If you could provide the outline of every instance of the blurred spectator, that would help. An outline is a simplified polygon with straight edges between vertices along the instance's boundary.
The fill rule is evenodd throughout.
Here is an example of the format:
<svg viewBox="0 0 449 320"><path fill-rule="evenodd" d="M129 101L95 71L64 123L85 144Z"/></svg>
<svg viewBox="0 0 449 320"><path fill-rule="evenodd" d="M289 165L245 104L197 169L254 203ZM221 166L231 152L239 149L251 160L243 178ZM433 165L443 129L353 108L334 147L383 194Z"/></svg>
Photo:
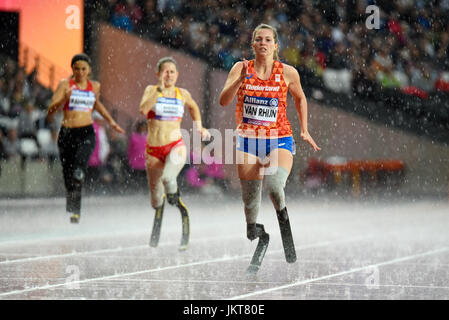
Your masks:
<svg viewBox="0 0 449 320"><path fill-rule="evenodd" d="M92 183L94 182L100 181L100 183L104 185L108 185L112 180L112 175L107 170L106 165L106 161L110 151L110 147L106 131L106 123L100 114L94 111L93 118L94 119L93 126L95 131L96 139L96 143L95 148L88 162L88 168L86 176L86 182L89 188L93 187Z"/></svg>
<svg viewBox="0 0 449 320"><path fill-rule="evenodd" d="M31 95L30 99L35 102L34 103L35 107L39 110L46 111L48 105L50 101L52 95L52 91L47 89L38 82L38 76L37 71L35 68L30 74L28 77L28 82L30 83L31 91Z"/></svg>
<svg viewBox="0 0 449 320"><path fill-rule="evenodd" d="M112 15L111 23L116 27L123 30L131 32L133 31L133 26L131 18L129 14L127 11L128 7L124 4L122 3L118 3L115 7L114 11Z"/></svg>
<svg viewBox="0 0 449 320"><path fill-rule="evenodd" d="M315 43L317 48L319 52L323 53L326 58L328 57L333 49L335 44L332 38L331 32L331 28L327 25L325 25L321 28L319 28L320 32L319 30L318 36Z"/></svg>
<svg viewBox="0 0 449 320"><path fill-rule="evenodd" d="M3 161L7 159L8 158L3 142L3 132L4 131L0 130L0 176L1 178L2 171L2 167Z"/></svg>
<svg viewBox="0 0 449 320"><path fill-rule="evenodd" d="M108 132L110 151L106 163L107 170L112 174L113 183L123 183L125 180L125 173L127 170L127 146L126 137L122 134L114 130L109 129Z"/></svg>
<svg viewBox="0 0 449 320"><path fill-rule="evenodd" d="M327 68L337 69L335 70L345 69L350 70L351 68L348 54L346 44L343 42L338 42L333 48L330 54L328 59Z"/></svg>
<svg viewBox="0 0 449 320"><path fill-rule="evenodd" d="M329 170L326 165L326 163L315 158L310 158L308 162L308 167L304 171L300 173L300 179L304 184L306 188L314 193L318 192L322 188L328 187L327 186L329 175Z"/></svg>
<svg viewBox="0 0 449 320"><path fill-rule="evenodd" d="M161 36L162 32L162 21L163 17L160 11L157 10L157 0L145 0L143 7L142 18L140 22L140 28L139 26L140 33L150 38L159 40Z"/></svg>
<svg viewBox="0 0 449 320"><path fill-rule="evenodd" d="M190 154L190 165L186 165L186 169L184 170L184 178L189 186L199 190L204 193L218 193L221 191L227 191L227 183L228 179L226 177L222 160L215 157L213 149L211 150L209 155L204 154L204 149L200 152L195 152L192 150ZM203 148L207 144L203 143Z"/></svg>
<svg viewBox="0 0 449 320"><path fill-rule="evenodd" d="M157 8L159 12L163 13L168 11L169 12L175 12L179 10L181 6L181 1L179 0L157 0Z"/></svg>
<svg viewBox="0 0 449 320"><path fill-rule="evenodd" d="M10 100L8 96L7 80L4 78L0 78L0 115L2 115L9 116L10 104Z"/></svg>
<svg viewBox="0 0 449 320"><path fill-rule="evenodd" d="M146 169L145 162L145 150L147 135L147 125L145 121L139 121L136 126L136 130L132 133L129 139L128 148L127 153L129 166L132 170L143 171Z"/></svg>
<svg viewBox="0 0 449 320"><path fill-rule="evenodd" d="M49 133L49 135L47 143L41 143L40 146L40 151L41 157L47 160L49 165L52 166L55 162L55 161L59 159L59 149L57 144L58 138L58 131L54 130L44 129L46 130L44 131Z"/></svg>
<svg viewBox="0 0 449 320"><path fill-rule="evenodd" d="M376 76L378 80L383 88L400 88L401 84L393 72L392 68L391 66L387 66L382 69L378 71Z"/></svg>
<svg viewBox="0 0 449 320"><path fill-rule="evenodd" d="M303 45L302 40L303 35L299 34L298 35L297 37L290 37L287 46L281 51L283 56L288 64L289 64L296 67L300 65L301 59L301 51L300 51Z"/></svg>
<svg viewBox="0 0 449 320"><path fill-rule="evenodd" d="M325 57L319 52L314 48L313 41L311 38L306 38L306 42L302 51L301 55L303 59L301 61L301 66L303 66L314 73L317 76L321 76L325 67Z"/></svg>
<svg viewBox="0 0 449 320"><path fill-rule="evenodd" d="M20 139L25 138L29 138L35 141L37 146L40 146L37 137L37 133L36 122L41 114L36 110L35 111L34 105L29 101L24 102L24 108L21 112L19 116L18 123L18 134Z"/></svg>
<svg viewBox="0 0 449 320"><path fill-rule="evenodd" d="M388 30L397 37L398 42L402 45L406 45L406 39L400 22L398 19L399 15L398 12L394 11L389 16L387 24Z"/></svg>
<svg viewBox="0 0 449 320"><path fill-rule="evenodd" d="M3 132L4 131L0 130L0 162L5 159L7 159L7 154L4 145L3 138L4 140Z"/></svg>
<svg viewBox="0 0 449 320"><path fill-rule="evenodd" d="M130 172L130 177L135 186L141 186L145 183L147 178L146 175L145 152L147 137L147 125L146 121L139 121L136 125L135 131L131 135L128 142L127 156Z"/></svg>
<svg viewBox="0 0 449 320"><path fill-rule="evenodd" d="M440 91L449 92L449 72L441 72L435 84L435 89Z"/></svg>
<svg viewBox="0 0 449 320"><path fill-rule="evenodd" d="M377 97L380 90L380 86L376 79L376 72L374 67L364 65L363 61L357 58L353 60L354 62L354 67L352 71L352 90L355 95L361 98L370 99L374 99Z"/></svg>
<svg viewBox="0 0 449 320"><path fill-rule="evenodd" d="M20 141L19 141L17 129L13 127L8 130L7 136L2 139L3 143L4 151L6 154L8 159L18 158L20 155Z"/></svg>
<svg viewBox="0 0 449 320"><path fill-rule="evenodd" d="M437 50L436 55L437 63L438 67L444 70L449 70L449 61L448 57L449 53L449 27L448 30L442 32L440 36L439 42L436 49Z"/></svg>
<svg viewBox="0 0 449 320"><path fill-rule="evenodd" d="M412 64L410 70L410 85L419 88L424 91L429 92L433 91L436 82L438 78L438 74L433 70L431 68L429 64L421 62L418 65Z"/></svg>
<svg viewBox="0 0 449 320"><path fill-rule="evenodd" d="M23 160L31 155L34 158L39 156L39 151L45 152L39 149L40 145L38 135L38 129L49 129L50 125L46 122L46 115L43 111L47 108L48 101L52 93L51 90L47 89L38 82L36 68L28 76L24 68L18 67L17 62L0 54L0 129L3 130L4 149L6 154L12 154L12 157L21 156ZM57 121L52 129L58 132L61 121ZM47 139L50 140L50 133ZM36 108L36 103L40 106Z"/></svg>
<svg viewBox="0 0 449 320"><path fill-rule="evenodd" d="M126 0L127 3L126 8L127 11L131 20L134 30L139 25L142 19L143 15L143 11L140 5L136 4L136 0Z"/></svg>
<svg viewBox="0 0 449 320"><path fill-rule="evenodd" d="M204 163L202 168L202 172L206 177L209 183L220 187L223 191L227 191L227 179L225 173L222 159L219 159L215 157L213 150L212 150L211 154L203 159Z"/></svg>
<svg viewBox="0 0 449 320"><path fill-rule="evenodd" d="M0 65L0 76L4 77L4 79L13 79L14 77L17 72L18 67L15 61L9 57L6 57L4 64Z"/></svg>
<svg viewBox="0 0 449 320"><path fill-rule="evenodd" d="M393 61L391 55L391 48L386 45L380 47L380 51L376 53L375 54L372 63L375 69L378 71L384 72L389 71L393 68Z"/></svg>

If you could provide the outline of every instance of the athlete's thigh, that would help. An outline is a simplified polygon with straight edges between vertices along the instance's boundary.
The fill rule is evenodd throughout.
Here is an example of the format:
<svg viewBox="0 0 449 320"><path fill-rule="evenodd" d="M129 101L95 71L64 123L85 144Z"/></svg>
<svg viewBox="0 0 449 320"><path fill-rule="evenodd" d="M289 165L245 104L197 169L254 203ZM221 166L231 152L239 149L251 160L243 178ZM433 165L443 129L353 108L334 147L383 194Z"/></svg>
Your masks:
<svg viewBox="0 0 449 320"><path fill-rule="evenodd" d="M166 164L168 163L172 166L180 166L181 168L185 165L187 156L187 149L185 145L180 145L182 146L174 147L167 156L166 160Z"/></svg>
<svg viewBox="0 0 449 320"><path fill-rule="evenodd" d="M273 150L272 150L268 156L267 155L267 160L268 164L265 168L265 169L270 168L282 167L288 171L290 173L293 163L293 157L292 153L288 150L281 148L277 148ZM268 170L267 173L272 171L269 169Z"/></svg>
<svg viewBox="0 0 449 320"><path fill-rule="evenodd" d="M260 174L261 164L260 159L254 155L238 150L237 151L237 166L239 178L241 180L262 180L262 175Z"/></svg>
<svg viewBox="0 0 449 320"><path fill-rule="evenodd" d="M157 158L150 155L146 154L146 171L148 180L150 187L156 185L161 182L161 178L163 171L164 167L164 163L160 160Z"/></svg>

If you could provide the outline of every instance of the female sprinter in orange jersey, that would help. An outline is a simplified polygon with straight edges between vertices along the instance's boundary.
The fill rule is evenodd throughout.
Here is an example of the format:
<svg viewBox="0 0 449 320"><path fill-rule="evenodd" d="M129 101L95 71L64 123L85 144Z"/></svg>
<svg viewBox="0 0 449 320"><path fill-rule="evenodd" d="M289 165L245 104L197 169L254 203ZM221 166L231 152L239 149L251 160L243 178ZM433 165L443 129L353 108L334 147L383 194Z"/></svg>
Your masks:
<svg viewBox="0 0 449 320"><path fill-rule="evenodd" d="M181 133L181 122L184 112L184 106L187 106L194 123L193 128L200 132L202 139L210 139L210 134L207 129L203 128L199 107L187 90L175 86L179 73L174 59L170 57L164 57L157 62L157 70L158 84L147 86L141 99L140 112L148 118L148 135L146 149L146 166L151 198L151 205L156 210L150 242L150 246L154 247L158 246L164 206L166 196L169 204L177 206L181 213L182 221L182 237L180 250L186 250L189 239L189 218L187 209L180 196L176 178L185 164L187 152Z"/></svg>
<svg viewBox="0 0 449 320"><path fill-rule="evenodd" d="M81 200L82 186L88 165L88 161L95 147L96 141L93 126L92 112L94 109L100 113L113 129L121 133L125 132L114 120L99 99L100 91L100 82L89 80L89 75L91 71L91 60L86 54L77 54L72 58L71 65L73 74L70 78L61 80L51 99L47 112L49 119L60 109L63 108L63 118L58 138L58 145L63 171L64 181L66 189L66 210L71 216L70 218L72 223L78 223L80 218L81 210Z"/></svg>
<svg viewBox="0 0 449 320"><path fill-rule="evenodd" d="M254 29L251 44L256 59L249 61L245 60L237 62L230 71L220 96L220 105L227 106L237 95L236 114L236 120L238 136L237 151L238 163L237 167L242 189L242 195L247 225L247 238L253 240L259 237L259 242L248 272L256 272L259 268L269 241L269 237L262 224L256 223L261 199L262 181L265 180L265 184L272 202L276 211L280 227L287 262L291 263L296 261L296 254L290 228L289 217L286 209L284 188L293 163L293 155L295 151L295 145L290 124L286 116L287 98L288 91L293 97L300 123L302 139L310 144L315 151L320 149L308 132L307 101L301 86L299 74L295 68L279 61L278 54L278 38L276 29L269 25L261 24Z"/></svg>

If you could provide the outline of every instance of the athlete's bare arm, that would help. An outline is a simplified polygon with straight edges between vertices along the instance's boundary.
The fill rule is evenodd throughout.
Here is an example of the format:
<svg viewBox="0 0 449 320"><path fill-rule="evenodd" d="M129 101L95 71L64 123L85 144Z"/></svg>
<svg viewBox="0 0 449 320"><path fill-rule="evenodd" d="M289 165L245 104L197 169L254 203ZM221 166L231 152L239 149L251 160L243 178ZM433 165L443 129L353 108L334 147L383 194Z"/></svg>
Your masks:
<svg viewBox="0 0 449 320"><path fill-rule="evenodd" d="M48 117L52 117L54 113L58 111L70 97L72 91L69 86L69 82L68 79L64 79L59 82L59 83L53 95L47 110L47 113Z"/></svg>
<svg viewBox="0 0 449 320"><path fill-rule="evenodd" d="M94 106L94 109L99 112L104 119L108 122L113 129L120 133L125 133L125 132L115 121L107 110L106 108L101 102L99 98L100 96L100 83L96 81L91 81L95 93L96 99Z"/></svg>
<svg viewBox="0 0 449 320"><path fill-rule="evenodd" d="M240 61L234 64L229 73L223 89L220 95L219 101L220 105L225 106L229 105L231 103L238 91L238 90L245 79L245 77L250 76L247 72L248 68L248 61L244 59L243 61Z"/></svg>
<svg viewBox="0 0 449 320"><path fill-rule="evenodd" d="M301 138L312 146L315 151L321 150L310 135L308 131L308 107L306 97L303 91L300 81L299 73L294 67L284 64L284 77L290 93L292 94L300 123L301 131Z"/></svg>
<svg viewBox="0 0 449 320"><path fill-rule="evenodd" d="M205 128L203 128L202 123L200 110L198 105L194 100L191 95L186 89L180 89L181 93L185 100L185 104L187 105L190 114L194 123L194 128L200 132L203 139L207 140L210 138L210 134L208 130Z"/></svg>
<svg viewBox="0 0 449 320"><path fill-rule="evenodd" d="M142 97L140 105L140 113L146 116L151 109L153 108L156 103L158 96L160 92L156 89L159 87L152 85L148 85L150 86L147 86Z"/></svg>

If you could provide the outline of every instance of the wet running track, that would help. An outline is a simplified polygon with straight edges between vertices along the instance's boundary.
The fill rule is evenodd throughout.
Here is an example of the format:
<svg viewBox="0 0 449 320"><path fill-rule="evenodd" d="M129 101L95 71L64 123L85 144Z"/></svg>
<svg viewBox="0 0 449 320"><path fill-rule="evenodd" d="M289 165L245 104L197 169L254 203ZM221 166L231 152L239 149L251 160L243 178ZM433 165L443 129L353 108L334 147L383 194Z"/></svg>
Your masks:
<svg viewBox="0 0 449 320"><path fill-rule="evenodd" d="M181 226L180 214L175 207L166 206L159 246L153 249L148 245L153 219L153 212L145 195L130 196L93 196L83 198L83 212L79 226L70 224L63 199L0 199L0 300L60 299L131 300L371 300L449 300L449 202L440 200L353 201L319 198L288 198L287 202L298 259L294 264L287 264L284 257L277 219L270 203L263 202L259 216L259 223L263 223L271 238L262 266L256 275L248 276L246 272L257 242L247 240L241 199L212 196L187 195L183 198L190 211L191 235L188 250L180 252Z"/></svg>

